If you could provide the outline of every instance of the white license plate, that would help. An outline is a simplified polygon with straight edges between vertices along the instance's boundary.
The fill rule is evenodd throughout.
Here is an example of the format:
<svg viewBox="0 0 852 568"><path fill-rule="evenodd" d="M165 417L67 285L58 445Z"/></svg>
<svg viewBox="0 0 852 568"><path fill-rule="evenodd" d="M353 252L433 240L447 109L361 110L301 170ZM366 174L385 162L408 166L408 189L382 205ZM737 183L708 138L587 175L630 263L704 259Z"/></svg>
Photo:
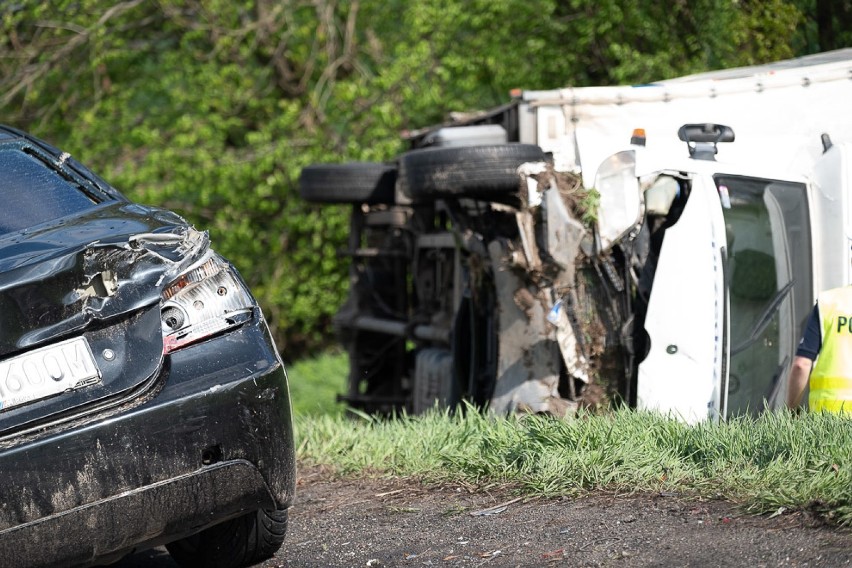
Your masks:
<svg viewBox="0 0 852 568"><path fill-rule="evenodd" d="M100 381L100 373L86 338L79 337L23 354L0 362L0 409L5 409L51 396L66 391L84 387Z"/></svg>

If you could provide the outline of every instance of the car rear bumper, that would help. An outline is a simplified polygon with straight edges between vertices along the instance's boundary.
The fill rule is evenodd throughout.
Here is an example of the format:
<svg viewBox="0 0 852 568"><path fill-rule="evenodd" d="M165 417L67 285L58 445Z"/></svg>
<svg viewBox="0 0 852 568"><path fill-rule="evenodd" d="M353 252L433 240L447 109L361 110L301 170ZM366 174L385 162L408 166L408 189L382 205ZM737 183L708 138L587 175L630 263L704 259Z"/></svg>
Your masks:
<svg viewBox="0 0 852 568"><path fill-rule="evenodd" d="M115 560L136 548L147 548L161 543L164 535L178 535L186 533L188 527L203 527L224 516L235 516L258 508L258 497L265 489L265 483L257 469L245 460L213 465L202 470L140 488L12 528L0 533L0 557L13 560L12 566L75 566ZM270 495L261 506L270 507L274 504Z"/></svg>
<svg viewBox="0 0 852 568"><path fill-rule="evenodd" d="M276 354L264 322L259 319L233 332L171 354L163 371L162 389L143 403L64 431L40 436L0 452L0 557L4 566L61 566L82 565L114 559L128 552L180 538L227 519L261 508L286 508L293 502L295 467L287 376Z"/></svg>

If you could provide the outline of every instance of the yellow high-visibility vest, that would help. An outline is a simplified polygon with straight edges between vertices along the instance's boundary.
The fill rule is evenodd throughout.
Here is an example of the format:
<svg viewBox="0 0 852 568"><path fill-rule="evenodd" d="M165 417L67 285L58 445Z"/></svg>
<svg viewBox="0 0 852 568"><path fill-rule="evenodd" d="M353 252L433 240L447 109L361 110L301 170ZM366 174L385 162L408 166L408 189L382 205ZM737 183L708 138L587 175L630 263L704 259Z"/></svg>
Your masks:
<svg viewBox="0 0 852 568"><path fill-rule="evenodd" d="M842 412L852 414L852 285L827 291L819 295L818 304L822 334L822 346L810 377L809 408L814 411Z"/></svg>

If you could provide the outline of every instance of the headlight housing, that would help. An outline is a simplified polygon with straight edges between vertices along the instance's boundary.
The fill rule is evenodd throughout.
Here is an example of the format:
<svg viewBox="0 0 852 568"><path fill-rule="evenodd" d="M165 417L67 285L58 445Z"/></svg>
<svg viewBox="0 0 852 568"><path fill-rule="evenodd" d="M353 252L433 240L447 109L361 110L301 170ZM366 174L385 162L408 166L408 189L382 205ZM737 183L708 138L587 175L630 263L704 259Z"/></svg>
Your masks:
<svg viewBox="0 0 852 568"><path fill-rule="evenodd" d="M230 265L217 255L210 253L208 257L168 285L162 293L161 319L164 350L166 354L240 324L251 318L255 303L250 293Z"/></svg>

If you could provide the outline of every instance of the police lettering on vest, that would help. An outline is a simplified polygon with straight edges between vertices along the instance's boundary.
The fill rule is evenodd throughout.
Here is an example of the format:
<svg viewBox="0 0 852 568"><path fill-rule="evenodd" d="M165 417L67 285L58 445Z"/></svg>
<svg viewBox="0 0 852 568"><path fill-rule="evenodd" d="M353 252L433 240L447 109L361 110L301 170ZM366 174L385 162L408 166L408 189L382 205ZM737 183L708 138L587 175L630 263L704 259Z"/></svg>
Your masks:
<svg viewBox="0 0 852 568"><path fill-rule="evenodd" d="M852 316L838 316L837 321L837 333L847 332L852 334Z"/></svg>

